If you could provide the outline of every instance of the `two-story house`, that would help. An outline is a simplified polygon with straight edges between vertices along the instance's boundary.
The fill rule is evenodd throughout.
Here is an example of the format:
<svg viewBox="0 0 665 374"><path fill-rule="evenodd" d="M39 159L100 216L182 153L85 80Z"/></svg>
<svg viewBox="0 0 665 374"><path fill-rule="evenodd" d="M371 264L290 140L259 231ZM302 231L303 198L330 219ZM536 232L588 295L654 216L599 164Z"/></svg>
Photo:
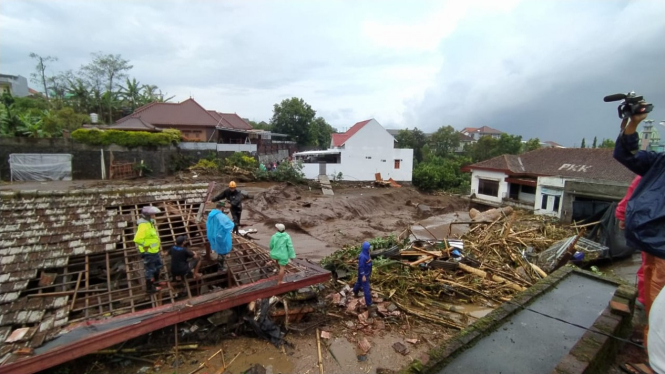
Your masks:
<svg viewBox="0 0 665 374"><path fill-rule="evenodd" d="M479 128L470 127L466 127L459 132L477 141L484 136L489 136L495 138L500 138L503 132L492 128L487 126L483 126Z"/></svg>
<svg viewBox="0 0 665 374"><path fill-rule="evenodd" d="M395 138L373 118L355 124L344 133L332 134L332 138L330 148L326 150L299 152L292 155L298 160L303 162L303 171L307 179L315 179L320 175L336 175L341 172L344 180L361 181L371 181L375 179L375 173L381 173L382 179L392 179L398 181L411 181L413 166L413 150L395 148Z"/></svg>

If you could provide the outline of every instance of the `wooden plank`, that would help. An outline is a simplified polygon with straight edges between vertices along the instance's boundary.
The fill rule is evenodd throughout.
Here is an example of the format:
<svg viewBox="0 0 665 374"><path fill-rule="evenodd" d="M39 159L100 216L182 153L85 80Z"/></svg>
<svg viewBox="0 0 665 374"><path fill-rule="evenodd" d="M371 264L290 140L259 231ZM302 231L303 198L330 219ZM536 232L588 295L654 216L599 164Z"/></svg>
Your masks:
<svg viewBox="0 0 665 374"><path fill-rule="evenodd" d="M79 273L77 282L76 283L76 288L75 288L73 297L72 302L70 307L70 311L73 310L75 302L76 302L77 292L79 289L79 288L83 273Z"/></svg>
<svg viewBox="0 0 665 374"><path fill-rule="evenodd" d="M109 311L113 312L113 304L110 291L111 291L111 275L110 277L111 272L110 261L108 252L106 252L106 259L107 279L107 289L109 292Z"/></svg>

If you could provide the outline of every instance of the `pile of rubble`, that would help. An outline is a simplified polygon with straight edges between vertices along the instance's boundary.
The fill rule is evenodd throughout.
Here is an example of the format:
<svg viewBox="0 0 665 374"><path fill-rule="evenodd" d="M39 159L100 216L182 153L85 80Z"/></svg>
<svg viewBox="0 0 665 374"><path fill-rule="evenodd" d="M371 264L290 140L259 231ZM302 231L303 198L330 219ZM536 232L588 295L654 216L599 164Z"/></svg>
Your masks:
<svg viewBox="0 0 665 374"><path fill-rule="evenodd" d="M504 209L495 209L481 214L470 213L476 219L464 223L469 225L469 230L459 238L444 238L433 240L423 240L415 237L409 228L397 237L375 239L372 253L374 258L371 280L372 292L377 299L378 313L384 317L397 316L401 313L406 313L437 324L458 329L465 328L469 318L457 304L464 303L493 306L509 300L518 292L522 291L548 275L535 263L538 253L560 240L576 234L575 228L558 224L550 218ZM356 266L359 246L345 248L324 259L321 264L342 278L349 275L355 281ZM359 323L364 323L357 311L365 302L361 299L355 299L346 285L337 293L330 296L332 303L344 308L347 313L359 315ZM389 304L393 310L387 310Z"/></svg>

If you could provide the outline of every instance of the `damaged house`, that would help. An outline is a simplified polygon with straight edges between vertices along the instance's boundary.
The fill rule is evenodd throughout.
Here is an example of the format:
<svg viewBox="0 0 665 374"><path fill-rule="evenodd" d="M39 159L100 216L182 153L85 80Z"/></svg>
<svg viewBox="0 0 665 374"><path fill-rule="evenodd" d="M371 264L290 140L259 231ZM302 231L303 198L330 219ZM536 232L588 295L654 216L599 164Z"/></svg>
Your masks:
<svg viewBox="0 0 665 374"><path fill-rule="evenodd" d="M612 149L568 148L543 148L519 155L504 155L467 166L462 170L471 172L471 197L473 202L491 206L503 206L508 205L532 211L536 214L547 215L560 218L563 222L570 222L588 217L607 208L612 202L621 200L635 175L612 157Z"/></svg>
<svg viewBox="0 0 665 374"><path fill-rule="evenodd" d="M59 364L170 325L325 281L329 278L329 273L307 261L295 260L287 269L286 282L278 286L273 275L274 267L266 249L247 239L233 235L234 250L227 256L228 271L219 271L206 239L205 221L207 217L206 202L215 185L195 184L191 185L167 185L156 187L123 187L61 191L1 191L0 282L0 372L20 374L37 372ZM178 283L167 281L167 286L153 296L145 293L143 264L133 243L136 222L141 208L147 205L157 206L163 212L155 216L163 250L174 244L177 236L186 235L191 243L191 249L203 255L202 278ZM167 279L170 259L166 252L161 252L163 262L162 281Z"/></svg>

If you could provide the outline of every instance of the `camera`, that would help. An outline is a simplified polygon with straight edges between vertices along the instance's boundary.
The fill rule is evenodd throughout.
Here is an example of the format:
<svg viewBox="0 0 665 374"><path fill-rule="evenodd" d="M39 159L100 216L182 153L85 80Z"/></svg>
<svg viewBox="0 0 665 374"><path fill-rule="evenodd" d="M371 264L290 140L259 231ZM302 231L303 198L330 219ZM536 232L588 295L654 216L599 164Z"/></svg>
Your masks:
<svg viewBox="0 0 665 374"><path fill-rule="evenodd" d="M626 94L617 94L609 95L604 97L604 102L612 102L622 100L624 101L618 106L618 117L624 119L636 114L643 114L651 112L654 108L653 104L644 102L644 97L636 95L634 91L632 91Z"/></svg>

